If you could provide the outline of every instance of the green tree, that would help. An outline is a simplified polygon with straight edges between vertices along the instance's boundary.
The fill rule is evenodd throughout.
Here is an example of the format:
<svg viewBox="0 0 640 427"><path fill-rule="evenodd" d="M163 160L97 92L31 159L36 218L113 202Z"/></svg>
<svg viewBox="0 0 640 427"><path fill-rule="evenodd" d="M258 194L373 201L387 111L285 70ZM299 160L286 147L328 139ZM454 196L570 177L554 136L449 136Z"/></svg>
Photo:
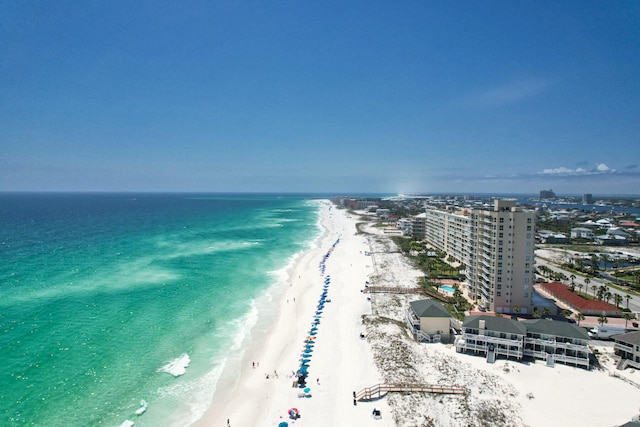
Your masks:
<svg viewBox="0 0 640 427"><path fill-rule="evenodd" d="M604 295L604 299L608 304L613 295L610 291L606 291Z"/></svg>
<svg viewBox="0 0 640 427"><path fill-rule="evenodd" d="M585 319L585 317L581 312L577 312L574 316L577 321L579 327L581 321Z"/></svg>
<svg viewBox="0 0 640 427"><path fill-rule="evenodd" d="M572 274L569 276L571 281L571 291L574 292L575 290L575 282L576 276L573 274Z"/></svg>
<svg viewBox="0 0 640 427"><path fill-rule="evenodd" d="M628 321L636 319L636 317L634 313L628 312L624 312L622 315L622 316L625 320L625 330L627 327Z"/></svg>
<svg viewBox="0 0 640 427"><path fill-rule="evenodd" d="M622 296L618 294L614 294L613 298L614 300L614 304L615 304L618 309L623 300L623 298Z"/></svg>
<svg viewBox="0 0 640 427"><path fill-rule="evenodd" d="M626 308L629 309L629 301L632 297L631 295L627 294L623 297L626 299Z"/></svg>
<svg viewBox="0 0 640 427"><path fill-rule="evenodd" d="M601 326L609 322L606 316L604 315L602 315L598 317L598 322Z"/></svg>

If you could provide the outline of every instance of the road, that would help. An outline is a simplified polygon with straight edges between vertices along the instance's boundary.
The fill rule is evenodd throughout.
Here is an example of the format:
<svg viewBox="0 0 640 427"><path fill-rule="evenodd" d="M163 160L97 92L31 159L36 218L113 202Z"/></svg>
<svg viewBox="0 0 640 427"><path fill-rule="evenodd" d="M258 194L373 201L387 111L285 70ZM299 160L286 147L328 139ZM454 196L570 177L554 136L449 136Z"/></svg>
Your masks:
<svg viewBox="0 0 640 427"><path fill-rule="evenodd" d="M577 277L573 282L577 285L581 283L584 284L584 291L592 294L591 286L598 286L605 285L606 281L602 278L594 277L590 278L590 283L587 285L584 281L584 277L578 275L563 269L556 264L552 262L537 256L536 259L536 265L539 269L540 266L546 266L552 270L566 275L568 278L572 273ZM633 312L640 312L640 297L632 295L632 298L630 298L628 308ZM623 297L623 301L620 307L627 308L627 302L625 297L628 293L620 291L614 287L610 287L610 293L621 295Z"/></svg>

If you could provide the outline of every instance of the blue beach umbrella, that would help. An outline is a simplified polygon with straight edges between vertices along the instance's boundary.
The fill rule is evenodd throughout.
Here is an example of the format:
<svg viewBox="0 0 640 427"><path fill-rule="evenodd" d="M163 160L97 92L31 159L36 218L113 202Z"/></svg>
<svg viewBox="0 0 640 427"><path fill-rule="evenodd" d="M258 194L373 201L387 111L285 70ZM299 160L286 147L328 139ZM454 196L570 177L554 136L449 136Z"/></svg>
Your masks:
<svg viewBox="0 0 640 427"><path fill-rule="evenodd" d="M307 387L303 389L304 393L308 393L312 390L308 387Z"/></svg>
<svg viewBox="0 0 640 427"><path fill-rule="evenodd" d="M317 331L313 331L309 334L312 335L316 335L317 333Z"/></svg>

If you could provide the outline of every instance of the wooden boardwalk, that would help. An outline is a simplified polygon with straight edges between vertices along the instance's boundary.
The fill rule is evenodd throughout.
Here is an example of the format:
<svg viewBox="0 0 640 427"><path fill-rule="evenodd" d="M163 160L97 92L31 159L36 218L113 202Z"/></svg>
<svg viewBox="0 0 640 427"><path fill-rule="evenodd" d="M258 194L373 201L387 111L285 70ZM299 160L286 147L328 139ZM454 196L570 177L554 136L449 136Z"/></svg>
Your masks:
<svg viewBox="0 0 640 427"><path fill-rule="evenodd" d="M364 289L363 293L382 293L405 294L420 294L427 295L433 298L443 302L450 302L451 298L436 292L428 291L423 288L419 287L407 288L409 287L396 287L374 286L369 286Z"/></svg>
<svg viewBox="0 0 640 427"><path fill-rule="evenodd" d="M464 394L467 392L466 388L457 386L447 385L412 384L405 384L400 383L396 384L377 384L371 387L364 389L357 393L354 392L355 399L359 401L377 399L390 392L411 393L426 393L449 394Z"/></svg>
<svg viewBox="0 0 640 427"><path fill-rule="evenodd" d="M364 288L364 293L387 293L402 294L406 294L410 293L413 294L417 293L420 294L424 294L425 290L419 287L407 288L409 287L398 287L376 286L369 286Z"/></svg>

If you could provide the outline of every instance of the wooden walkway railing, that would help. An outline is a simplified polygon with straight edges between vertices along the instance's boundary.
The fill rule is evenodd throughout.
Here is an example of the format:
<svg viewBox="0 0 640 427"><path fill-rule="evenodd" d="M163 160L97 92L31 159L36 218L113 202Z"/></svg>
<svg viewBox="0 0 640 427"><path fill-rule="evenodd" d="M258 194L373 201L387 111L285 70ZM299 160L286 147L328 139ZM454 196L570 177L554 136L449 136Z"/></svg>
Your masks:
<svg viewBox="0 0 640 427"><path fill-rule="evenodd" d="M451 298L442 294L430 291L420 287L415 287L411 288L405 287L396 287L374 286L369 286L364 289L363 293L383 293L406 294L422 294L427 295L433 298L443 302L450 302Z"/></svg>
<svg viewBox="0 0 640 427"><path fill-rule="evenodd" d="M370 400L374 398L380 398L384 394L390 392L413 393L419 392L424 393L453 394L463 394L467 392L466 388L457 386L447 385L412 384L400 384L377 384L371 387L363 389L357 393L354 392L355 399L359 401L364 400Z"/></svg>
<svg viewBox="0 0 640 427"><path fill-rule="evenodd" d="M424 294L424 289L417 287L410 288L406 287L397 287L375 286L369 286L364 288L364 293L393 293L398 294L417 293Z"/></svg>

